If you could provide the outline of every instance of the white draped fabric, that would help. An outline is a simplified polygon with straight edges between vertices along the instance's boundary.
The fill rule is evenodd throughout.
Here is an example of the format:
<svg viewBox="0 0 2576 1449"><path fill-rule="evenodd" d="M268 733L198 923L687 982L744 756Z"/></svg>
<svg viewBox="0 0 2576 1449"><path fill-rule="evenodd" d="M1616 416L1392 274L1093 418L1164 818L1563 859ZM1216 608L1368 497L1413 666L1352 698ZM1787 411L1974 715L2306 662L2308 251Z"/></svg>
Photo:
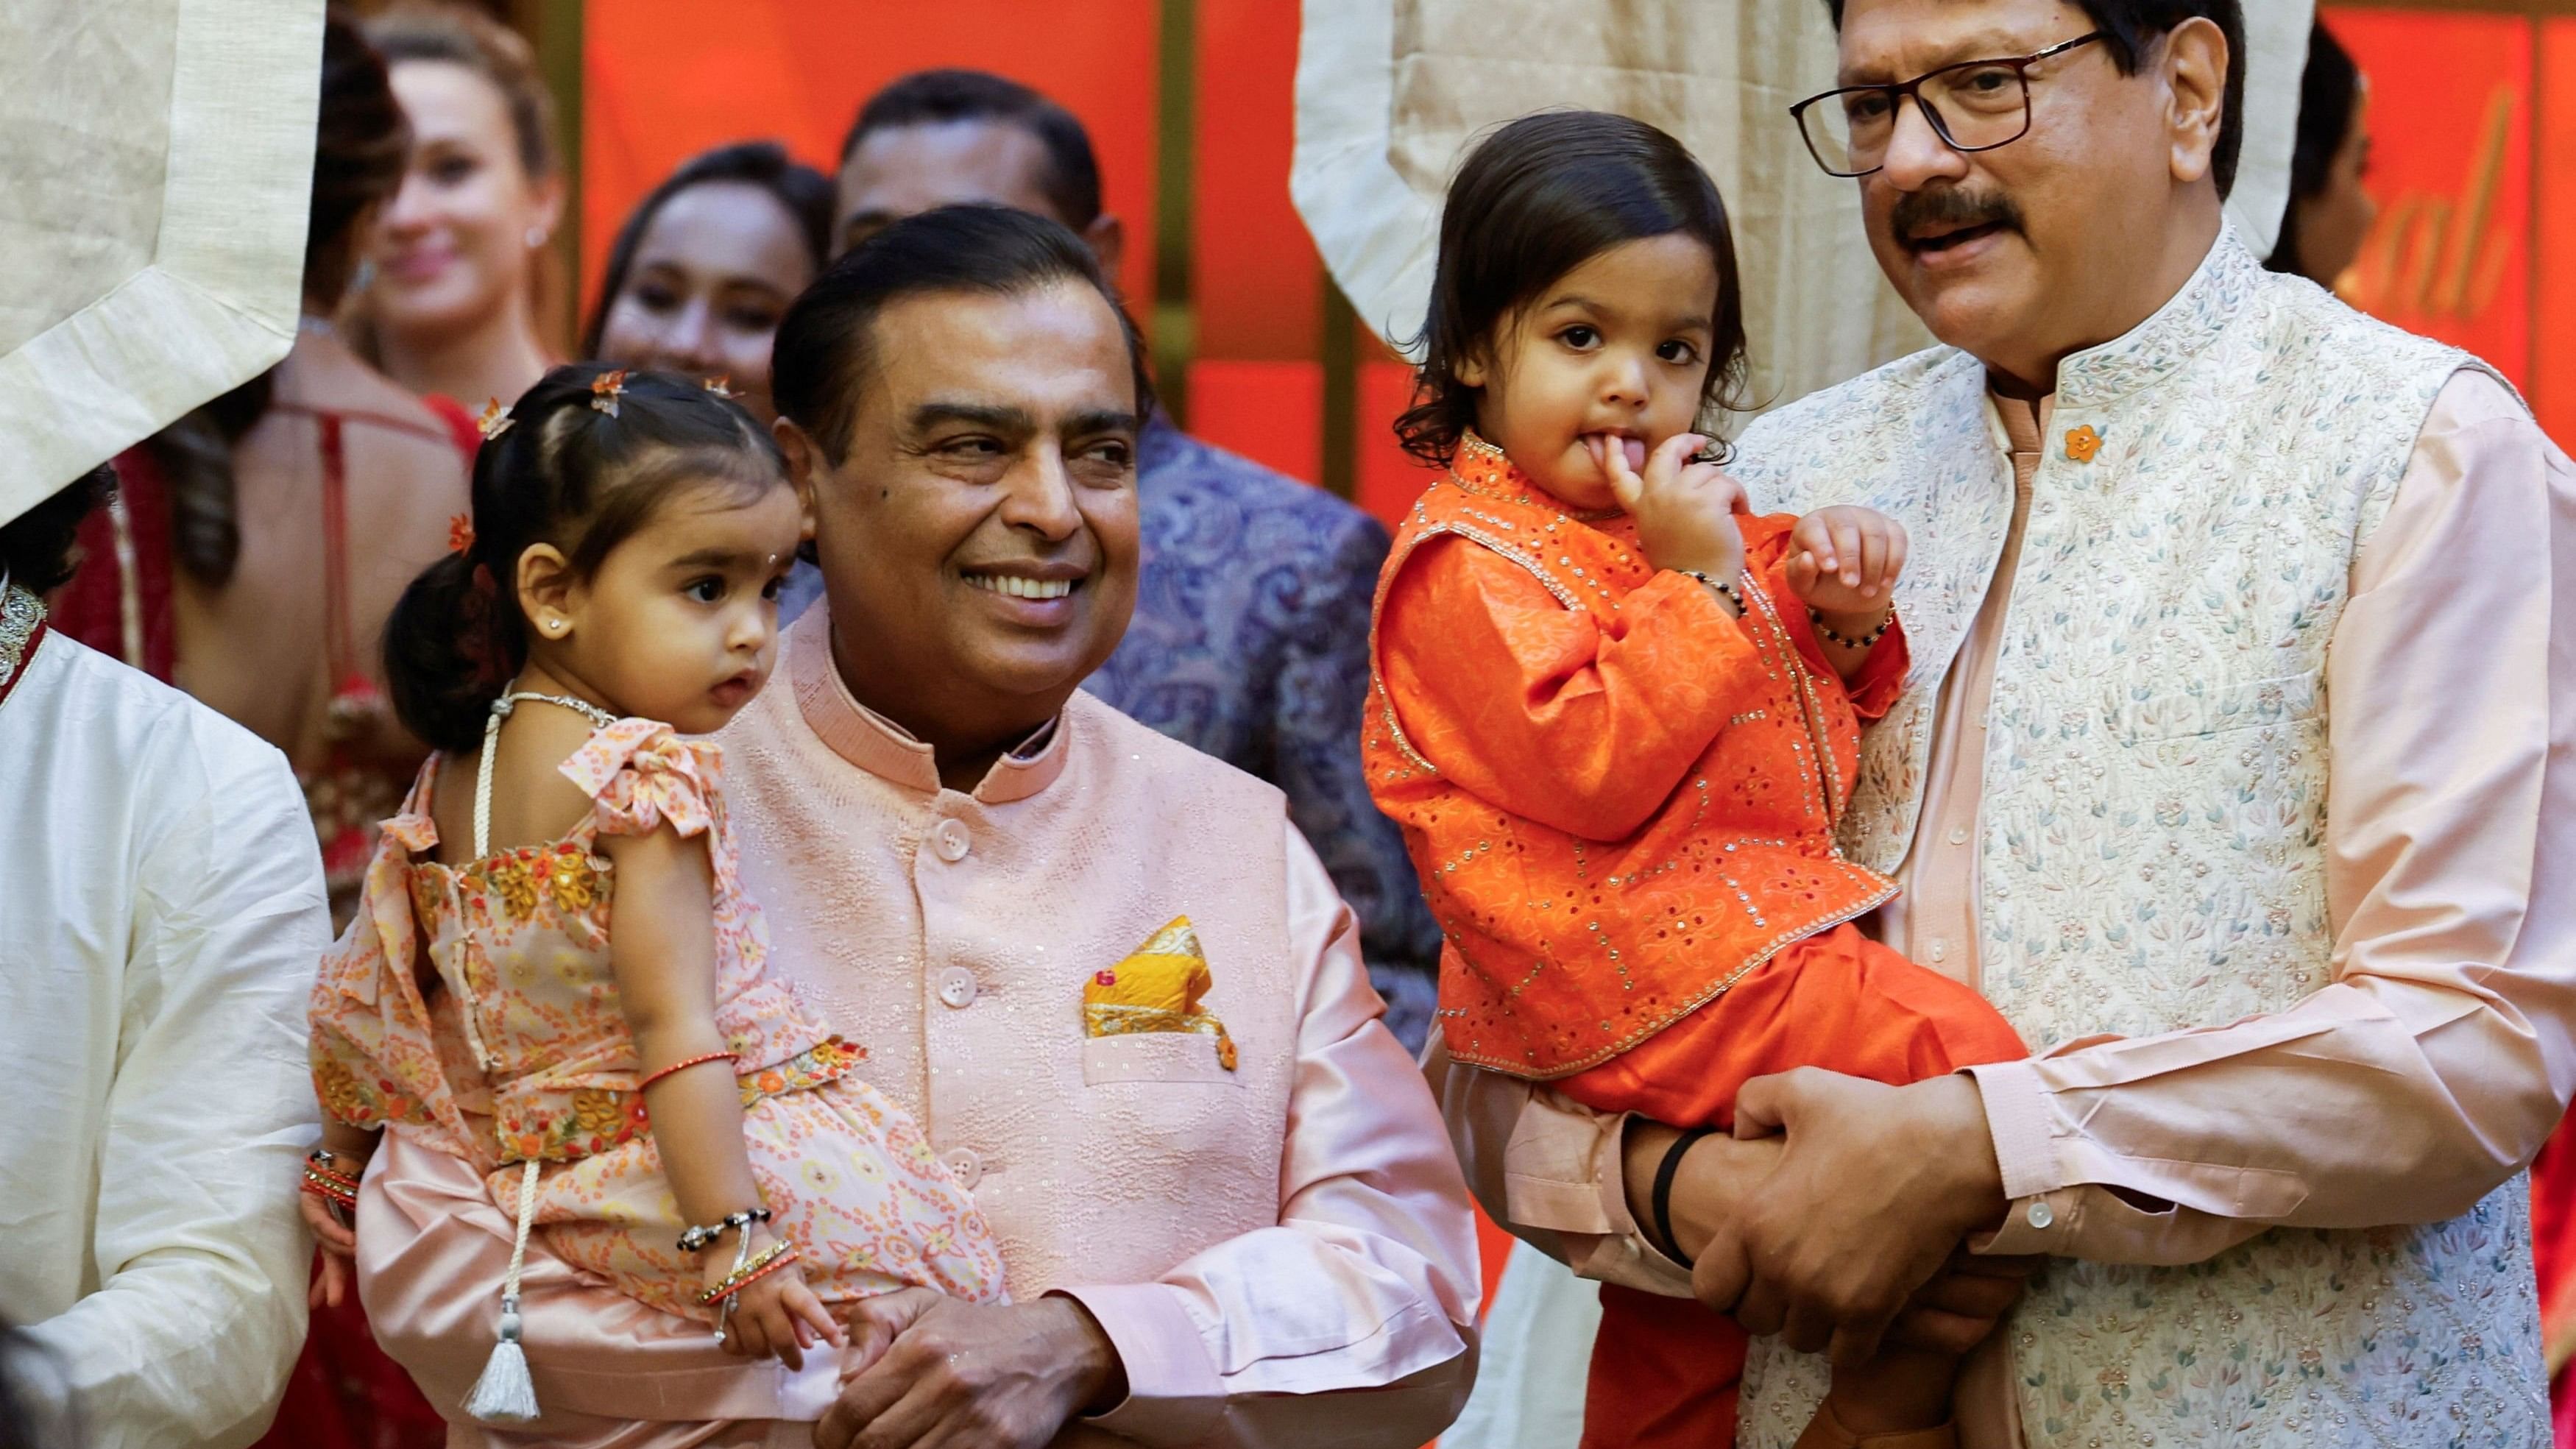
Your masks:
<svg viewBox="0 0 2576 1449"><path fill-rule="evenodd" d="M272 365L288 351L297 325L318 89L323 0L0 0L0 254L9 260L0 281L0 522L179 416Z"/></svg>
<svg viewBox="0 0 2576 1449"><path fill-rule="evenodd" d="M296 1218L298 1171L319 1119L306 1058L306 1005L329 925L318 852L301 794L280 752L183 695L57 634L43 636L0 709L0 857L10 864L0 927L0 1153L0 1306L39 1347L31 1389L50 1414L71 1400L87 1443L105 1449L230 1449L263 1432L303 1339L310 1242Z"/></svg>

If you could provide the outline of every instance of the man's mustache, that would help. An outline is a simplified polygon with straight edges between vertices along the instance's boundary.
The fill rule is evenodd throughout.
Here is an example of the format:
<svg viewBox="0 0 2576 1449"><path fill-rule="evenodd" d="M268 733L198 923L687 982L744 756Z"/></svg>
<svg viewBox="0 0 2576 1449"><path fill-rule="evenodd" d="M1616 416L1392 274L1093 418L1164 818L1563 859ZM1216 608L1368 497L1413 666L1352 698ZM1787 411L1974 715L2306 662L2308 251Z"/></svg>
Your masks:
<svg viewBox="0 0 2576 1449"><path fill-rule="evenodd" d="M1894 239L1901 245L1912 246L1911 232L1927 224L1946 223L1957 229L1993 224L2016 231L2022 230L2022 214L2011 198L2002 192L1972 192L1949 186L1912 192L1901 197L1890 213L1888 224Z"/></svg>

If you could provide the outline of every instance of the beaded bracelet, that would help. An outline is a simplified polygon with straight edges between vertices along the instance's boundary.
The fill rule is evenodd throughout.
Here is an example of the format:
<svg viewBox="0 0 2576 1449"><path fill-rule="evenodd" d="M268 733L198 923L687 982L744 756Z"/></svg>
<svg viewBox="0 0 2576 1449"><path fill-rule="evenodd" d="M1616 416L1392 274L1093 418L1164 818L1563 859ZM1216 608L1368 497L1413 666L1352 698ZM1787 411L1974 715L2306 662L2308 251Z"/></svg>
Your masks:
<svg viewBox="0 0 2576 1449"><path fill-rule="evenodd" d="M744 1288L797 1257L796 1248L783 1240L772 1245L712 1287L701 1293L698 1299L701 1306L712 1306L737 1294Z"/></svg>
<svg viewBox="0 0 2576 1449"><path fill-rule="evenodd" d="M1745 598L1736 587L1703 572L1692 570L1680 570L1683 575L1693 579L1730 602L1740 618L1746 611Z"/></svg>
<svg viewBox="0 0 2576 1449"><path fill-rule="evenodd" d="M768 1223L772 1217L772 1212L764 1207L732 1213L712 1224L691 1226L679 1237L678 1246L682 1252L696 1252L710 1245L727 1231L744 1230L756 1223Z"/></svg>
<svg viewBox="0 0 2576 1449"><path fill-rule="evenodd" d="M1891 608L1875 628L1859 639L1846 638L1826 625L1821 611L1811 607L1808 611L1811 624L1819 636L1829 642L1846 648L1863 649L1873 646L1893 627L1896 619L1896 612Z"/></svg>
<svg viewBox="0 0 2576 1449"><path fill-rule="evenodd" d="M717 1060L738 1061L736 1054L729 1051L715 1051L673 1063L650 1074L639 1083L636 1089L639 1094L659 1081L680 1071Z"/></svg>

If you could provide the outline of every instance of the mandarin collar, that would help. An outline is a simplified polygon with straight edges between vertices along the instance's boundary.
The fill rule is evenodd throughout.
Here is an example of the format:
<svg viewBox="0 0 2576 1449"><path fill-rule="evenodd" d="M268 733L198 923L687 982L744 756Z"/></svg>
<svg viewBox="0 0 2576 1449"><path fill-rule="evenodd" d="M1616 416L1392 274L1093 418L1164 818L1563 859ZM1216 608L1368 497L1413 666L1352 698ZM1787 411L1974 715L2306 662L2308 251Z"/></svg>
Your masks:
<svg viewBox="0 0 2576 1449"><path fill-rule="evenodd" d="M854 700L832 659L828 598L817 601L788 631L789 678L801 717L823 743L848 763L899 785L935 795L943 789L932 748L886 717ZM1069 730L1060 714L996 761L971 794L978 802L994 806L1029 798L1053 783L1066 766Z"/></svg>
<svg viewBox="0 0 2576 1449"><path fill-rule="evenodd" d="M2213 344L2225 326L2240 312L2266 274L2229 223L2223 223L2218 236L2190 278L2161 308L2126 334L2063 359L2056 370L2056 396L2058 407L2095 407L2115 402L2152 384Z"/></svg>

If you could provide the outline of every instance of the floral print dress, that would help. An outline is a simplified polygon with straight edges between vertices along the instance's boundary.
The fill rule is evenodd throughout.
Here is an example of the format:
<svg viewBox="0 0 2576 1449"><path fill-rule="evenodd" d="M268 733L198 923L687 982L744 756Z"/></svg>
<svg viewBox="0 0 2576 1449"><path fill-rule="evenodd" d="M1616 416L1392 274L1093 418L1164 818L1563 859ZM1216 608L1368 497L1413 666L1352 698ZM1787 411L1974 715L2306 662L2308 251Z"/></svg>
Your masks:
<svg viewBox="0 0 2576 1449"><path fill-rule="evenodd" d="M908 1113L848 1073L865 1052L829 1033L769 967L762 918L738 878L738 853L720 795L720 748L633 717L601 728L560 769L595 800L593 812L561 839L446 867L427 857L440 839L430 808L440 758L428 761L371 860L358 919L324 960L312 1008L314 1078L324 1110L349 1125L415 1132L485 1169L496 1203L515 1216L522 1162L542 1160L533 1221L552 1253L654 1307L712 1323L715 1310L699 1308L700 1265L675 1245L685 1224L650 1134L638 1060L619 1003L609 939L614 867L598 847L600 836L645 836L665 826L707 842L712 866L719 1030L736 1060L751 1165L775 1234L797 1246L806 1280L825 1301L847 1301L914 1285L981 1302L1001 1299L1003 1268L987 1226Z"/></svg>

